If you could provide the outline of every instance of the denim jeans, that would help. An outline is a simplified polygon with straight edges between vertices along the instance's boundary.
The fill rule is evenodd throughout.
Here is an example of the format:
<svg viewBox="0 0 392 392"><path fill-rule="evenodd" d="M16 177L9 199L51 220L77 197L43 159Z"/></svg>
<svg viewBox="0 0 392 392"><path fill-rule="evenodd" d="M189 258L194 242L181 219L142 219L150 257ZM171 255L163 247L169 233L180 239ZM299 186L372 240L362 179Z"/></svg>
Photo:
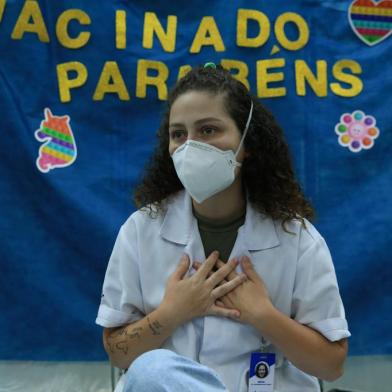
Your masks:
<svg viewBox="0 0 392 392"><path fill-rule="evenodd" d="M145 353L140 356L132 363L127 372L123 392L208 392L229 392L220 380L218 375L211 369L197 362L166 349L156 349Z"/></svg>

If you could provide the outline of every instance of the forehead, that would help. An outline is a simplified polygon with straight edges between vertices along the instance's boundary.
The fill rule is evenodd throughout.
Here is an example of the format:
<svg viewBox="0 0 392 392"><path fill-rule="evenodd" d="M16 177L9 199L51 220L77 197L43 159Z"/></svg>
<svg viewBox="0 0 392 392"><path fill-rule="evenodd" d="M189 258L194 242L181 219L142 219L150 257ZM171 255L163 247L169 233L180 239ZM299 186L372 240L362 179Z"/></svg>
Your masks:
<svg viewBox="0 0 392 392"><path fill-rule="evenodd" d="M202 91L189 91L179 96L174 102L171 108L169 121L172 123L190 123L198 120L204 117L215 117L224 120L230 120L231 118L225 110L224 103L224 94L213 94Z"/></svg>

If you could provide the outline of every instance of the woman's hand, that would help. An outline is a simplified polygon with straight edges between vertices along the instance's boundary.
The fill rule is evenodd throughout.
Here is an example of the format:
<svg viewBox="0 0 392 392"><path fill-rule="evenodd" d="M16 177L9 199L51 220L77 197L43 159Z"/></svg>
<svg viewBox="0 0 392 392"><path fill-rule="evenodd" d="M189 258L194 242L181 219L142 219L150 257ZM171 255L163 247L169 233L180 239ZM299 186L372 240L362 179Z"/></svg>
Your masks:
<svg viewBox="0 0 392 392"><path fill-rule="evenodd" d="M257 319L264 316L265 317L273 306L270 300L267 289L262 279L254 269L250 260L247 256L241 257L241 265L242 269L247 276L247 280L230 292L226 293L217 300L215 304L229 308L238 309L240 312L240 317L237 319L252 325L255 325ZM228 274L226 279L221 283L225 284L226 281L230 282L239 276L234 270ZM226 264L219 260L215 263L219 270L226 267ZM197 271L201 268L199 262L194 262L193 266ZM232 259L229 263L233 262Z"/></svg>
<svg viewBox="0 0 392 392"><path fill-rule="evenodd" d="M228 308L224 305L220 305L216 304L216 300L241 285L247 278L244 274L236 276L225 282L221 283L238 265L238 261L232 261L220 267L217 271L211 272L218 260L219 252L213 251L203 264L199 263L199 268L192 276L185 276L189 266L189 257L184 255L175 271L170 277L167 283L164 297L162 302L160 308L165 310L173 319L179 325L196 317L207 315L215 315L236 318L240 317L240 312L234 308Z"/></svg>

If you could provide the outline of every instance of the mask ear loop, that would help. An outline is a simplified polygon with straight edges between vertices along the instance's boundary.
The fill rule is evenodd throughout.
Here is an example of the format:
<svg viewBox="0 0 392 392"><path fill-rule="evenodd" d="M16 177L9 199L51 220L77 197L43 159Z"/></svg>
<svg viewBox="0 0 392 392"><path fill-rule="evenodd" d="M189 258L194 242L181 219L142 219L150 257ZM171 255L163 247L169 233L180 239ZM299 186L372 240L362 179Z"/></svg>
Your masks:
<svg viewBox="0 0 392 392"><path fill-rule="evenodd" d="M247 121L244 132L241 139L239 146L234 156L236 160L238 154L241 149L246 135L248 131L249 125L252 118L253 110L253 102L251 99L251 106ZM235 162L235 166L242 166L242 164L238 162Z"/></svg>

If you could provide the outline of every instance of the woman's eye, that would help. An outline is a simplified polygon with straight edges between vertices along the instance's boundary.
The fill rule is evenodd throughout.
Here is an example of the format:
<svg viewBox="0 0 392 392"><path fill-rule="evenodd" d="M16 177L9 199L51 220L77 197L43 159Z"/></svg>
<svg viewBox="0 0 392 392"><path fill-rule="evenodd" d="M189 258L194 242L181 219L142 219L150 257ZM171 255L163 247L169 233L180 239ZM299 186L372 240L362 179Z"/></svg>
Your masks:
<svg viewBox="0 0 392 392"><path fill-rule="evenodd" d="M211 127L203 127L201 131L203 135L207 135L207 136L211 135L215 133L216 129Z"/></svg>
<svg viewBox="0 0 392 392"><path fill-rule="evenodd" d="M172 139L178 139L182 138L185 134L185 131L177 130L173 131L172 130L171 135Z"/></svg>

